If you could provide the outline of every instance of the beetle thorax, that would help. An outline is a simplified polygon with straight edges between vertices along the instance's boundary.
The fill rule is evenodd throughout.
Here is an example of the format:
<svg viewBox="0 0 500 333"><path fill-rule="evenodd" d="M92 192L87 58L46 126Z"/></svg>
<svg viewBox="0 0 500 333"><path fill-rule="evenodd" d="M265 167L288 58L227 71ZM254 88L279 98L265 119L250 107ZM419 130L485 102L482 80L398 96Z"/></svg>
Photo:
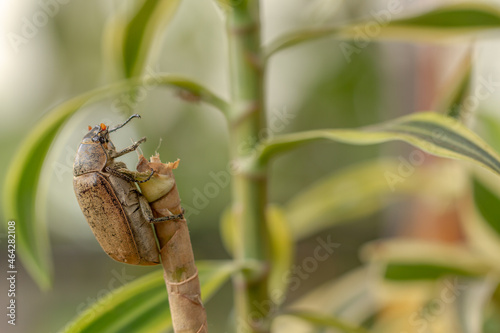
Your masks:
<svg viewBox="0 0 500 333"><path fill-rule="evenodd" d="M86 173L95 172L99 172L103 170L106 165L108 158L107 153L105 149L102 144L98 143L82 143L79 147L78 151L75 158L73 169L74 176L78 176Z"/></svg>

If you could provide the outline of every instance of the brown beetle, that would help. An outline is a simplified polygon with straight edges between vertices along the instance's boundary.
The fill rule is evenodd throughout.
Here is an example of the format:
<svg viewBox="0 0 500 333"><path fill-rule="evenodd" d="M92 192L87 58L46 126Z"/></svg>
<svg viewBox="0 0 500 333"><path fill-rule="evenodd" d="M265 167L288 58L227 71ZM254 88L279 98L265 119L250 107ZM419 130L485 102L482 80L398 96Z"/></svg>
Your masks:
<svg viewBox="0 0 500 333"><path fill-rule="evenodd" d="M154 218L150 207L147 201L142 195L134 183L140 183L148 181L154 173L141 173L129 170L123 162L118 162L114 159L135 150L147 139L143 138L121 151L117 151L109 138L109 134L124 126L132 119L141 116L134 114L122 124L110 129L104 123L91 128L89 125L89 132L84 137L77 152L73 167L74 179L73 183L76 196L81 209L87 220L96 238L105 252L113 259L121 262L138 265L154 265L159 263L159 254L153 230L149 223L154 223L183 218L182 214L168 217Z"/></svg>

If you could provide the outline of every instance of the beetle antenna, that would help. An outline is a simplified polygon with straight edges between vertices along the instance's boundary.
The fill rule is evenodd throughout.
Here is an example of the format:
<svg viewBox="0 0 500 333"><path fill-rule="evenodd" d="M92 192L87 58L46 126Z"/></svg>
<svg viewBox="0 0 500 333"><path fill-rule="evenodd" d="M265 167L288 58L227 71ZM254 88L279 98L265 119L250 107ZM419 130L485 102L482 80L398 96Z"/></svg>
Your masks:
<svg viewBox="0 0 500 333"><path fill-rule="evenodd" d="M134 118L140 118L142 117L138 114L134 114L128 118L123 124L118 125L112 129L108 131L110 133L115 131L123 127Z"/></svg>

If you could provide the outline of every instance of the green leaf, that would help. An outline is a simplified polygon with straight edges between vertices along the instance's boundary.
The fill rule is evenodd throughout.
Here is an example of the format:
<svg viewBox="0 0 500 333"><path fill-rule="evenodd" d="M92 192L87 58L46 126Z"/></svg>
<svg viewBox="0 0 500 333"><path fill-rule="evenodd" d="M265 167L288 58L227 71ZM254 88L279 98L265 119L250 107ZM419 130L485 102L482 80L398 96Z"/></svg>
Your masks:
<svg viewBox="0 0 500 333"><path fill-rule="evenodd" d="M395 20L389 23L390 26L411 26L436 29L443 28L450 28L454 29L461 28L496 28L500 27L500 16L497 8L492 6L471 2L458 5L442 7L420 15L403 19Z"/></svg>
<svg viewBox="0 0 500 333"><path fill-rule="evenodd" d="M126 332L148 333L155 332L163 332L171 327L172 323L169 308L168 298L162 270L158 270L113 291L110 296L90 307L71 323L61 330L61 332L70 333L101 332L111 333ZM197 262L198 272L200 280L202 297L205 303L222 286L237 269L235 264L227 261L215 262Z"/></svg>
<svg viewBox="0 0 500 333"><path fill-rule="evenodd" d="M361 327L358 327L337 318L317 313L302 311L292 311L288 312L285 312L285 314L299 318L312 324L318 327L329 328L333 328L345 333L368 333L369 331Z"/></svg>
<svg viewBox="0 0 500 333"><path fill-rule="evenodd" d="M451 78L446 81L444 94L439 97L439 103L437 110L451 117L464 121L473 111L467 103L467 98L470 97L469 92L471 84L472 70L472 53L470 49L464 59L457 67Z"/></svg>
<svg viewBox="0 0 500 333"><path fill-rule="evenodd" d="M420 14L406 18L394 19L397 10L392 13L387 9L359 22L342 26L316 27L290 33L280 37L265 48L265 53L267 57L292 46L327 36L334 36L340 39L357 42L361 39L364 44L366 40L377 40L387 38L394 38L405 41L430 41L459 36L500 28L500 13L496 7L474 2L467 2L457 5L445 6ZM353 47L359 49L356 43Z"/></svg>
<svg viewBox="0 0 500 333"><path fill-rule="evenodd" d="M471 251L463 245L451 245L439 243L415 240L401 239L394 239L387 241L377 241L369 244L364 247L362 253L363 258L373 264L381 267L380 271L383 278L388 281L399 282L418 280L435 280L450 275L470 277L477 277L484 276L493 271L492 266L482 257Z"/></svg>
<svg viewBox="0 0 500 333"><path fill-rule="evenodd" d="M500 239L499 226L495 216L498 211L498 203L500 195L500 184L497 177L478 168L472 170L470 185L470 191L473 196L472 200L466 202L458 207L462 216L461 220L468 242L473 249L479 253L494 267L500 270L500 263L498 260L498 254L500 250Z"/></svg>
<svg viewBox="0 0 500 333"><path fill-rule="evenodd" d="M44 216L37 207L37 198L42 197L39 193L39 183L41 170L47 153L58 131L67 119L81 107L85 104L98 101L113 95L120 94L140 85L151 84L151 78L129 80L100 88L76 97L60 105L48 112L29 134L19 147L13 158L6 176L6 181L4 189L5 207L5 221L15 220L16 224L17 250L20 258L29 273L42 289L48 289L51 283L51 265L48 235ZM166 86L178 88L187 91L213 106L227 110L227 103L203 87L186 79L174 76L158 76L153 78L158 86Z"/></svg>
<svg viewBox="0 0 500 333"><path fill-rule="evenodd" d="M474 199L476 206L483 218L486 223L500 236L500 220L498 215L500 206L500 198L496 195L485 185L477 178L473 178L473 191Z"/></svg>
<svg viewBox="0 0 500 333"><path fill-rule="evenodd" d="M305 143L326 139L351 144L366 145L398 140L407 142L429 153L437 156L471 162L500 175L500 156L486 143L479 137L455 119L432 112L420 112L381 124L362 128L357 130L338 129L315 130L278 136L271 140L262 144L255 157L257 164L261 166L266 164L270 158L294 148Z"/></svg>
<svg viewBox="0 0 500 333"><path fill-rule="evenodd" d="M471 277L476 277L481 275L476 272L473 272L445 265L438 265L426 263L416 263L394 262L390 262L386 267L384 279L389 280L403 281L412 280L434 280L445 276L452 275Z"/></svg>
<svg viewBox="0 0 500 333"><path fill-rule="evenodd" d="M285 216L284 211L276 206L269 206L267 213L267 218L270 238L271 258L269 280L269 289L271 292L270 296L272 299L274 304L279 305L285 300L285 296L289 281L286 277L291 268L294 254L294 244L290 229ZM276 297L277 294L281 297Z"/></svg>
<svg viewBox="0 0 500 333"><path fill-rule="evenodd" d="M124 72L127 78L140 76L143 71L149 53L152 47L157 41L161 31L170 21L174 15L181 0L144 0L142 5L124 28L122 51Z"/></svg>
<svg viewBox="0 0 500 333"><path fill-rule="evenodd" d="M496 116L482 112L477 115L476 119L478 123L479 132L484 135L485 139L495 150L495 151L500 152L500 120Z"/></svg>

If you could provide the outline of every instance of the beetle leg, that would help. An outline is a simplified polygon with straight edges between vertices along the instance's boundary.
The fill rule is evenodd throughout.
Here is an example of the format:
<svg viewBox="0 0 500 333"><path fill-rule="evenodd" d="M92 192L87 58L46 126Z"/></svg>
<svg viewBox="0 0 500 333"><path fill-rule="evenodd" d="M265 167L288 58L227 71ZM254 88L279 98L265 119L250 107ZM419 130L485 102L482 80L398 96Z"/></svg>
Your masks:
<svg viewBox="0 0 500 333"><path fill-rule="evenodd" d="M148 175L147 179L143 180L134 180L134 182L138 183L142 183L146 182L150 180L154 173L154 171L155 170L151 169L151 173Z"/></svg>
<svg viewBox="0 0 500 333"><path fill-rule="evenodd" d="M123 173L119 171L108 166L106 168L105 166L105 171L117 177L125 180L130 182L134 182L135 181L133 177L125 173Z"/></svg>
<svg viewBox="0 0 500 333"><path fill-rule="evenodd" d="M146 137L144 137L142 138L133 144L127 147L120 151L111 153L111 158L116 158L126 154L130 152L134 151L138 148L140 144L146 141Z"/></svg>
<svg viewBox="0 0 500 333"><path fill-rule="evenodd" d="M183 209L181 214L176 215L172 215L164 217L160 217L156 218L154 217L150 206L146 199L142 196L139 196L139 200L140 206L144 216L149 223L159 223L171 220L179 220L184 219L184 209Z"/></svg>
<svg viewBox="0 0 500 333"><path fill-rule="evenodd" d="M150 173L143 172L139 172L128 170L127 168L123 168L115 169L108 166L104 168L106 169L104 170L111 174L115 176L131 182L140 183L148 182L153 175L154 171L152 168ZM142 177L147 177L146 179L142 180L140 180L136 179Z"/></svg>

